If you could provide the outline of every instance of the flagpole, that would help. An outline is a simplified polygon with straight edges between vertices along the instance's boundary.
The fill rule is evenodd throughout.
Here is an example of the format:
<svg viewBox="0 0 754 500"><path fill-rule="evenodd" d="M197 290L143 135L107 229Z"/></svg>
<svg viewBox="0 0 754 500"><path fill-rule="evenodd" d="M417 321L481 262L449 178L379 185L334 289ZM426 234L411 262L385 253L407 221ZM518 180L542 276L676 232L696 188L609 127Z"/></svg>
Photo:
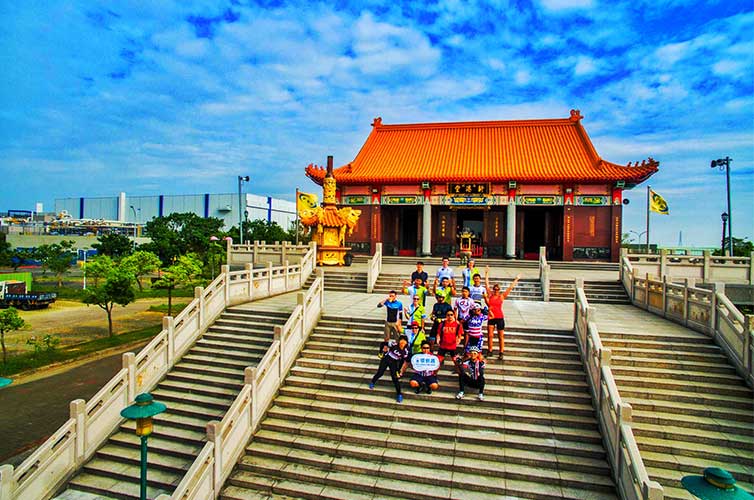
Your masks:
<svg viewBox="0 0 754 500"><path fill-rule="evenodd" d="M647 199L646 222L646 253L649 254L650 252L650 232L649 234L650 226L650 192L651 188L648 184L647 189Z"/></svg>
<svg viewBox="0 0 754 500"><path fill-rule="evenodd" d="M299 216L298 212L299 196L299 189L297 186L296 190L295 203L295 208L294 208L296 216L295 221L295 234L296 232L295 244L298 245L299 243Z"/></svg>

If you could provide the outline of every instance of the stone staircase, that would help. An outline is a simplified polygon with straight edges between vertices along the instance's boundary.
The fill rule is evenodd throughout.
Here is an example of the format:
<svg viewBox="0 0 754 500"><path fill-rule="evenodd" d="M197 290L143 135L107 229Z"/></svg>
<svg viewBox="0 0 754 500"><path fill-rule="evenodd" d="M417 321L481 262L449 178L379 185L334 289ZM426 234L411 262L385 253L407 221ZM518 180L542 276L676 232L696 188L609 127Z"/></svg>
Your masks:
<svg viewBox="0 0 754 500"><path fill-rule="evenodd" d="M367 385L378 364L377 349L382 337L382 322L371 319L323 316L291 371L267 415L220 494L223 500L243 500L275 498L341 499L479 499L524 498L547 499L617 499L572 331L506 331L506 361L492 360L486 370L486 401L477 401L473 390L461 401L456 400L457 381L447 360L439 376L441 388L432 394L415 395L404 379L405 401L398 405L387 373L372 392Z"/></svg>
<svg viewBox="0 0 754 500"><path fill-rule="evenodd" d="M686 329L683 334L666 332L610 333L599 331L603 344L612 350L612 370L622 399L633 407L633 430L645 465L651 478L663 485L666 499L694 499L681 485L679 480L687 474L699 474L705 467L719 466L732 473L741 487L751 492L754 481L754 396L717 346L705 335Z"/></svg>
<svg viewBox="0 0 754 500"><path fill-rule="evenodd" d="M631 304L630 300L621 282L619 281L606 281L584 281L584 289L587 299L590 304ZM550 300L554 302L573 302L575 294L575 286L573 280L551 280L550 285Z"/></svg>
<svg viewBox="0 0 754 500"><path fill-rule="evenodd" d="M552 269L575 270L608 271L619 272L619 264L611 262L564 261L548 261ZM540 266L537 260L504 259L500 258L475 258L476 265L481 268L488 264L491 268L524 269L536 269ZM414 257L392 256L383 256L382 261L383 265L388 264L409 265L413 266L418 260L425 263L425 270L434 270L441 265L441 257ZM353 263L366 263L370 257L365 255L355 255ZM464 267L459 258L451 258L450 264L454 269Z"/></svg>
<svg viewBox="0 0 754 500"><path fill-rule="evenodd" d="M516 287L512 291L507 300L519 300L542 301L542 291L539 279L521 279ZM381 273L375 284L374 293L387 294L390 290L394 290L400 294L404 280L410 278L410 273L407 275ZM499 283L504 290L511 282L513 278L499 278L490 276L490 284ZM430 287L433 279L430 275L429 281ZM460 286L456 289L460 293Z"/></svg>
<svg viewBox="0 0 754 500"><path fill-rule="evenodd" d="M335 271L325 268L324 287L325 291L335 291L358 292L363 293L367 291L367 273L353 272ZM308 289L316 278L314 272L304 284L303 289Z"/></svg>
<svg viewBox="0 0 754 500"><path fill-rule="evenodd" d="M148 498L154 498L162 493L171 493L182 479L206 441L206 424L212 420L221 420L243 385L245 366L256 366L272 343L274 326L284 324L289 315L285 313L261 312L236 307L227 309L181 359L151 393L157 401L165 403L169 409L155 418L155 431L149 439ZM79 471L70 481L59 499L81 499L83 491L106 499L139 499L140 449L134 421L126 421Z"/></svg>

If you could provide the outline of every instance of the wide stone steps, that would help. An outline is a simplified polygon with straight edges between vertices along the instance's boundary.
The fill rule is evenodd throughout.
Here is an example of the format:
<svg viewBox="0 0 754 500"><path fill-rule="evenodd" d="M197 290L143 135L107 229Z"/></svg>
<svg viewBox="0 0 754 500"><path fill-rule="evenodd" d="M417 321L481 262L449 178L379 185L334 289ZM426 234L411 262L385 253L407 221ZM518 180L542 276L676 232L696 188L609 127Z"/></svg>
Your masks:
<svg viewBox="0 0 754 500"><path fill-rule="evenodd" d="M619 272L619 264L611 262L569 261L547 261L552 269L585 270ZM529 260L494 258L481 258L475 258L475 263L478 269L488 265L492 268L510 269L530 268L535 269L539 266L538 260ZM441 266L442 257L390 256L385 255L382 259L383 264L400 264L413 266L419 260L424 262L425 270L433 270ZM462 269L464 266L458 258L450 258L450 266L456 269ZM370 257L365 255L355 255L354 262L366 263Z"/></svg>
<svg viewBox="0 0 754 500"><path fill-rule="evenodd" d="M542 292L539 280L531 279L522 279L512 291L506 300L542 300ZM393 289L400 295L405 281L409 276L381 273L374 286L374 293L387 293ZM511 277L503 278L490 276L490 284L497 283L504 289L513 281ZM456 279L456 289L460 293L462 285L459 281L460 273ZM434 276L430 276L428 282L429 288L431 288Z"/></svg>
<svg viewBox="0 0 754 500"><path fill-rule="evenodd" d="M507 332L505 360L490 360L485 370L487 382L484 401L477 401L473 390L462 400L456 400L457 379L448 360L437 374L441 387L430 395L415 395L403 378L404 400L399 406L387 374L372 391L367 386L379 362L377 350L383 334L381 321L324 316L291 370L260 427L220 495L223 499L284 498L417 498L421 499L452 498L544 498L617 498L573 336L570 332Z"/></svg>
<svg viewBox="0 0 754 500"><path fill-rule="evenodd" d="M366 272L347 272L325 271L324 280L324 289L327 291L340 291L366 293L367 289L367 276ZM305 283L303 288L308 289L317 277L313 273Z"/></svg>
<svg viewBox="0 0 754 500"><path fill-rule="evenodd" d="M288 317L283 313L256 312L246 309L234 308L222 315L182 358L151 393L157 401L165 403L169 409L155 418L155 429L149 440L148 497L153 498L162 493L171 493L182 479L206 441L206 426L209 421L221 419L242 387L245 367L256 365L272 343L274 324L282 325ZM75 491L86 492L104 498L139 499L140 457L140 440L135 434L135 421L124 421L121 426L69 482L68 489L60 498L75 498Z"/></svg>
<svg viewBox="0 0 754 500"><path fill-rule="evenodd" d="M630 300L623 287L621 281L584 281L584 291L589 303L616 304L629 304ZM570 280L551 280L550 285L550 300L558 302L573 302L575 295L575 282Z"/></svg>
<svg viewBox="0 0 754 500"><path fill-rule="evenodd" d="M665 499L693 499L682 487L679 480L686 474L697 474L706 467L717 466L729 470L744 489L754 483L754 395L718 348L705 335L688 330L676 334L658 329L656 334L619 334L600 332L604 344L612 349L611 367L623 401L631 404L633 411L633 430L645 465L651 478L657 480L665 489Z"/></svg>

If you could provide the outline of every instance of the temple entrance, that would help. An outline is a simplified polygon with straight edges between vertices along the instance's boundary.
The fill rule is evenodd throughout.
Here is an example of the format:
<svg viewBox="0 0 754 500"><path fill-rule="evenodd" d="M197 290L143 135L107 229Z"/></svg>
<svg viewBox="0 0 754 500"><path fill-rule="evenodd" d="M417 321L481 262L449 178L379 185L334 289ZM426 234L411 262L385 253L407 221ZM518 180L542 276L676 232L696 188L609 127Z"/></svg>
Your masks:
<svg viewBox="0 0 754 500"><path fill-rule="evenodd" d="M399 228L398 255L415 256L418 242L419 208L415 207L400 207L398 216L399 218Z"/></svg>
<svg viewBox="0 0 754 500"><path fill-rule="evenodd" d="M482 257L484 250L484 230L485 210L477 209L457 209L456 237L459 245L462 233L466 235L471 234L471 253L473 257Z"/></svg>
<svg viewBox="0 0 754 500"><path fill-rule="evenodd" d="M543 245L547 251L546 258L553 260L562 260L562 231L563 211L562 207L521 207L518 221L519 231L519 246L523 258L529 260L535 260L539 258L539 250Z"/></svg>

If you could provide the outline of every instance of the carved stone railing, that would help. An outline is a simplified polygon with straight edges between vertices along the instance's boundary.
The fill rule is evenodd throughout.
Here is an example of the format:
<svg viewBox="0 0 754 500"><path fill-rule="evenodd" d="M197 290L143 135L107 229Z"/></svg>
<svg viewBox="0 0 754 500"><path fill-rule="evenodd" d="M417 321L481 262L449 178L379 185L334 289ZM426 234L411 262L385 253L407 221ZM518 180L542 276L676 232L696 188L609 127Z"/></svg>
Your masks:
<svg viewBox="0 0 754 500"><path fill-rule="evenodd" d="M631 405L622 401L610 367L611 352L609 348L603 347L594 318L594 309L589 306L583 287L583 279L577 279L574 312L574 328L581 357L584 364L594 406L597 410L598 421L610 464L613 477L622 499L627 500L662 500L664 496L663 488L659 483L650 479L642 460L632 429L632 410Z"/></svg>
<svg viewBox="0 0 754 500"><path fill-rule="evenodd" d="M207 442L190 468L172 495L159 495L156 500L200 500L217 498L224 483L245 451L247 443L258 428L266 412L271 405L285 377L317 323L322 312L324 293L324 283L322 271L317 269L318 276L306 293L300 292L297 298L298 304L283 327L275 327L274 341L256 368L246 368L244 386L221 421L214 421L207 424Z"/></svg>
<svg viewBox="0 0 754 500"><path fill-rule="evenodd" d="M16 468L8 464L0 466L0 500L33 500L49 498L100 447L122 422L120 411L133 402L136 395L152 389L204 332L209 325L229 306L299 289L314 269L305 256L301 264L253 270L249 263L244 270L231 272L228 266L223 266L221 274L205 288L196 287L194 300L175 318L163 317L163 330L136 355L129 353L123 354L123 368L88 401L76 400L70 403L70 419ZM313 257L316 251L312 246L308 251Z"/></svg>
<svg viewBox="0 0 754 500"><path fill-rule="evenodd" d="M685 278L692 278L705 283L723 283L754 284L754 257L731 257L711 256L710 251L704 251L703 256L679 255L671 254L664 250L657 254L629 254L625 248L621 250L621 260L626 257L639 275L649 274L653 276L668 277L670 281L679 281Z"/></svg>
<svg viewBox="0 0 754 500"><path fill-rule="evenodd" d="M262 241L257 241L241 244L233 244L229 239L226 245L226 264L233 266L242 266L246 264L251 264L255 267L268 265L270 263L276 266L283 265L287 262L293 264L299 263L306 258L313 246L317 246L315 242L308 244L301 244L297 245L288 241L269 243ZM313 255L314 265L316 265L316 251Z"/></svg>
<svg viewBox="0 0 754 500"><path fill-rule="evenodd" d="M714 283L712 290L696 287L695 278L686 278L682 284L670 282L666 275L663 279L647 274L640 276L630 260L625 255L621 262L621 276L623 284L633 304L665 318L710 336L721 348L731 362L750 387L754 387L754 315L744 315L731 302L725 294L725 283Z"/></svg>
<svg viewBox="0 0 754 500"><path fill-rule="evenodd" d="M376 245L376 249L374 255L368 260L367 283L367 293L372 293L382 268L382 243L378 242Z"/></svg>
<svg viewBox="0 0 754 500"><path fill-rule="evenodd" d="M546 257L546 247L542 246L539 250L539 276L542 292L543 302L549 302L550 298L550 273L551 267L548 263Z"/></svg>

